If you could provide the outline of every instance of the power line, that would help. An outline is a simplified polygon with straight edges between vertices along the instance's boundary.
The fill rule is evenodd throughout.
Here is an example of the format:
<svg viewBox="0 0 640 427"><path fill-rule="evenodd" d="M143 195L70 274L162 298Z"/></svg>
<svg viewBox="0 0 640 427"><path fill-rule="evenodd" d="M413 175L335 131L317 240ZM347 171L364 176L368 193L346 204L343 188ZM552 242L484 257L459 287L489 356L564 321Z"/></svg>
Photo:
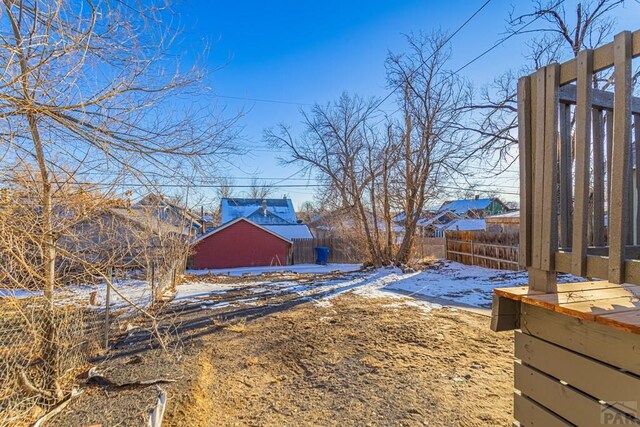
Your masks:
<svg viewBox="0 0 640 427"><path fill-rule="evenodd" d="M415 69L411 72L407 78L408 79L412 78L415 73L428 61L435 55L440 51L440 49L449 43L453 38L457 34L476 16L492 1L490 0L486 0L479 9L478 9L454 31L451 35L447 37L443 43L439 46ZM397 84L380 102L378 102L375 108L379 108L381 104L391 97L401 86L401 84Z"/></svg>
<svg viewBox="0 0 640 427"><path fill-rule="evenodd" d="M215 95L216 97L221 98L229 99L250 101L255 102L270 103L290 105L305 106L312 106L312 103L307 103L291 101L275 100L271 99L259 98L245 97L225 95Z"/></svg>
<svg viewBox="0 0 640 427"><path fill-rule="evenodd" d="M522 31L539 19L543 15L539 15L533 19L523 26L518 29L518 30L499 40L493 45L469 61L452 73L450 74L448 78L452 78L456 75L461 71L480 59L498 47L511 38L522 33ZM389 115L389 116L393 115L401 110L403 106L400 106ZM390 94L385 97L383 101L387 99L393 93L400 87L398 85ZM379 124L383 121L387 119L388 116L385 117L374 125L374 126ZM561 0L557 5L561 5L566 0ZM427 60L431 58L438 50L436 50ZM419 68L411 72L410 76L418 70ZM487 4L485 3L482 7L483 7Z"/></svg>

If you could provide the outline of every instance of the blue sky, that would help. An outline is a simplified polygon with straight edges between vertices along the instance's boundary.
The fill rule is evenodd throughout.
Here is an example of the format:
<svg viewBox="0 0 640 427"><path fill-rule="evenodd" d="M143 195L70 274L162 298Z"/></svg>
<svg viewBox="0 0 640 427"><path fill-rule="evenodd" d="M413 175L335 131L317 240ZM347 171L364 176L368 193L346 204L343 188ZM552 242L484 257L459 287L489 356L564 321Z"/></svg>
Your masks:
<svg viewBox="0 0 640 427"><path fill-rule="evenodd" d="M234 166L218 171L218 175L241 177L256 175L269 178L286 177L296 172L299 167L283 166L277 161L279 155L266 147L262 140L263 129L283 121L294 126L300 122L299 104L326 103L336 98L344 91L370 96L384 97L388 92L385 80L384 60L389 50L398 52L405 50L404 33L438 30L453 31L483 4L485 0L408 1L356 0L345 1L327 0L320 2L298 1L204 1L184 0L176 7L184 31L183 38L187 49L208 44L211 48L206 64L212 71L206 81L218 96L210 100L226 107L228 112L243 110L247 113L242 120L244 141L252 153L234 162ZM451 67L459 67L492 45L503 36L506 20L513 4L525 9L530 2L524 1L492 0L452 41L453 53ZM524 63L525 39L516 36L462 72L478 88L487 83L495 76L511 68L518 68ZM617 10L618 30L639 28L640 5L629 1L626 6ZM313 189L288 188L275 190L277 195L288 193L297 205L311 198ZM516 173L512 172L504 191L514 191ZM390 112L396 108L391 98L381 109ZM303 184L302 176L296 175L288 184ZM273 102L262 102L228 97L268 100ZM567 0L565 4L572 9L575 1ZM248 178L235 183L247 184Z"/></svg>

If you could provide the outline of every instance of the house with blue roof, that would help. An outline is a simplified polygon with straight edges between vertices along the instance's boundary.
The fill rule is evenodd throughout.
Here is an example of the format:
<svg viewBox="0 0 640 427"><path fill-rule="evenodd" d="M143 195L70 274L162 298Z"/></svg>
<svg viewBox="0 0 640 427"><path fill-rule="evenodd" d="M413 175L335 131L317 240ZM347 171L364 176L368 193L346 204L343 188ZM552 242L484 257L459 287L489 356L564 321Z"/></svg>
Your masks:
<svg viewBox="0 0 640 427"><path fill-rule="evenodd" d="M235 198L223 198L221 201L220 211L221 217L221 226L226 224L239 218L244 218L263 227L268 230L287 239L313 238L308 226L297 219L291 198L271 199Z"/></svg>
<svg viewBox="0 0 640 427"><path fill-rule="evenodd" d="M473 199L467 199L448 201L441 206L440 211L447 211L455 214L462 218L471 219L481 219L490 216L505 213L510 209L498 198L479 198L477 197Z"/></svg>

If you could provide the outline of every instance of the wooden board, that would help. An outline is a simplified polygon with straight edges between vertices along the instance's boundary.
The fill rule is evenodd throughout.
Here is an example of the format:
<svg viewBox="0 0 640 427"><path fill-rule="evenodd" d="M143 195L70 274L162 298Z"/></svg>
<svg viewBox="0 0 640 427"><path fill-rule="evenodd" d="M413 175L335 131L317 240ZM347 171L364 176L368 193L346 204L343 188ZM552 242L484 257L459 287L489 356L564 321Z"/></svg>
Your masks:
<svg viewBox="0 0 640 427"><path fill-rule="evenodd" d="M637 302L640 295L640 286L636 285L627 285L626 284L611 287L595 289L588 289L584 286L573 291L561 292L553 294L531 295L526 295L521 297L521 301L553 310L559 311L557 307L570 306L570 304L590 302L596 303L601 300L605 300L615 298L620 298L635 299Z"/></svg>
<svg viewBox="0 0 640 427"><path fill-rule="evenodd" d="M536 237L541 239L541 259L540 268L545 271L553 271L555 261L554 254L557 250L558 240L557 196L558 192L557 186L558 156L557 144L558 138L558 94L559 64L551 64L546 67L544 134L543 156L541 160L543 164L543 171L542 202L541 213L543 218L541 230L542 234ZM555 288L555 284L544 289L537 289L548 292Z"/></svg>
<svg viewBox="0 0 640 427"><path fill-rule="evenodd" d="M640 334L630 332L598 322L587 321L570 316L527 304L522 304L520 326L523 332L541 339L600 361L626 370L636 375L640 375Z"/></svg>
<svg viewBox="0 0 640 427"><path fill-rule="evenodd" d="M581 276L586 275L586 259L588 243L588 226L590 165L591 147L592 82L593 68L593 52L589 50L580 51L577 59L578 63L577 103L575 115L576 119L576 162L574 227L573 231L572 246L573 253L571 270L574 275Z"/></svg>
<svg viewBox="0 0 640 427"><path fill-rule="evenodd" d="M545 407L559 416L576 425L583 427L602 427L604 418L612 420L610 425L640 425L637 420L632 421L615 408L602 405L595 399L541 372L523 364L515 362L514 366L515 386L525 396Z"/></svg>
<svg viewBox="0 0 640 427"><path fill-rule="evenodd" d="M630 182L626 182L629 152L631 141L631 80L632 36L630 32L624 32L617 35L614 40L614 64L615 92L613 119L613 145L610 166L610 182L609 241L609 270L608 279L612 282L621 284L624 280L624 270L626 233L628 224L627 199L627 187Z"/></svg>
<svg viewBox="0 0 640 427"><path fill-rule="evenodd" d="M519 265L523 267L531 266L531 254L529 248L531 241L531 223L532 201L531 190L533 181L532 160L532 132L531 128L532 124L531 97L531 83L529 77L522 77L518 83L518 136L520 171L521 176L520 183L520 204L522 214L520 220L519 255Z"/></svg>
<svg viewBox="0 0 640 427"><path fill-rule="evenodd" d="M617 284L612 284L607 281L592 281L588 282L580 282L561 284L558 285L557 293L561 293L593 290L617 288L621 286ZM526 286L519 286L521 287L497 288L494 289L494 293L500 296L516 300L520 300L524 297L538 295L551 295L538 291L531 290Z"/></svg>
<svg viewBox="0 0 640 427"><path fill-rule="evenodd" d="M608 43L608 44L601 46L594 50L594 71L597 72L609 68L613 65L614 49L614 43ZM575 58L562 64L560 71L560 84L563 85L575 81L577 77L577 62ZM640 30L633 32L632 54L634 58L640 55Z"/></svg>
<svg viewBox="0 0 640 427"><path fill-rule="evenodd" d="M518 393L514 393L514 418L519 421L519 426L536 427L562 427L573 426L571 424L532 400Z"/></svg>
<svg viewBox="0 0 640 427"><path fill-rule="evenodd" d="M550 376L563 381L583 392L604 401L622 411L635 417L639 416L638 412L639 408L629 402L636 401L640 391L640 378L611 366L547 342L521 332L515 332L515 357L519 359L525 364L545 373Z"/></svg>

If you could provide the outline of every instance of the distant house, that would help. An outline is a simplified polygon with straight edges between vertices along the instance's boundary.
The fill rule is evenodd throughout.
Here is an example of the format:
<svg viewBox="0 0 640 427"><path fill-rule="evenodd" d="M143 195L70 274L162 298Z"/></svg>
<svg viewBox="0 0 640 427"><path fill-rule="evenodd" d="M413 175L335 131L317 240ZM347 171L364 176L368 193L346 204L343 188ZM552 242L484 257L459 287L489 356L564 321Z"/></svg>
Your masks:
<svg viewBox="0 0 640 427"><path fill-rule="evenodd" d="M516 233L519 231L520 219L520 211L514 211L503 214L492 216L485 218L487 226L487 231L492 232L512 233Z"/></svg>
<svg viewBox="0 0 640 427"><path fill-rule="evenodd" d="M288 198L276 199L252 199L230 198L223 198L221 201L220 214L221 212L221 226L239 218L245 218L256 224L260 225L274 233L288 239L305 238L314 238L307 225L298 220L293 205L292 200Z"/></svg>
<svg viewBox="0 0 640 427"><path fill-rule="evenodd" d="M245 217L238 217L197 238L193 243L193 254L189 262L189 267L196 269L214 269L259 266L284 265L289 264L290 252L292 245L292 241L270 230L265 226L256 223Z"/></svg>
<svg viewBox="0 0 640 427"><path fill-rule="evenodd" d="M484 218L488 216L501 214L507 212L509 209L499 198L476 198L472 199L467 199L450 201L444 202L439 211L449 211L463 218Z"/></svg>
<svg viewBox="0 0 640 427"><path fill-rule="evenodd" d="M421 219L417 222L418 231L418 236L425 237L443 237L443 232L451 222L460 219L460 216L450 211L443 211L436 213L430 213L424 216L426 217Z"/></svg>
<svg viewBox="0 0 640 427"><path fill-rule="evenodd" d="M190 261L191 268L202 269L207 268L226 268L252 266L286 265L290 263L290 252L293 239L309 239L313 237L307 225L298 220L291 200L287 198L279 199L251 199L225 198L221 200L220 213L222 223L193 241L193 255Z"/></svg>
<svg viewBox="0 0 640 427"><path fill-rule="evenodd" d="M202 228L202 221L200 217L189 210L178 205L162 195L158 194L148 194L132 206L134 209L141 209L148 212L159 219L164 222L183 229L187 234L196 234Z"/></svg>

